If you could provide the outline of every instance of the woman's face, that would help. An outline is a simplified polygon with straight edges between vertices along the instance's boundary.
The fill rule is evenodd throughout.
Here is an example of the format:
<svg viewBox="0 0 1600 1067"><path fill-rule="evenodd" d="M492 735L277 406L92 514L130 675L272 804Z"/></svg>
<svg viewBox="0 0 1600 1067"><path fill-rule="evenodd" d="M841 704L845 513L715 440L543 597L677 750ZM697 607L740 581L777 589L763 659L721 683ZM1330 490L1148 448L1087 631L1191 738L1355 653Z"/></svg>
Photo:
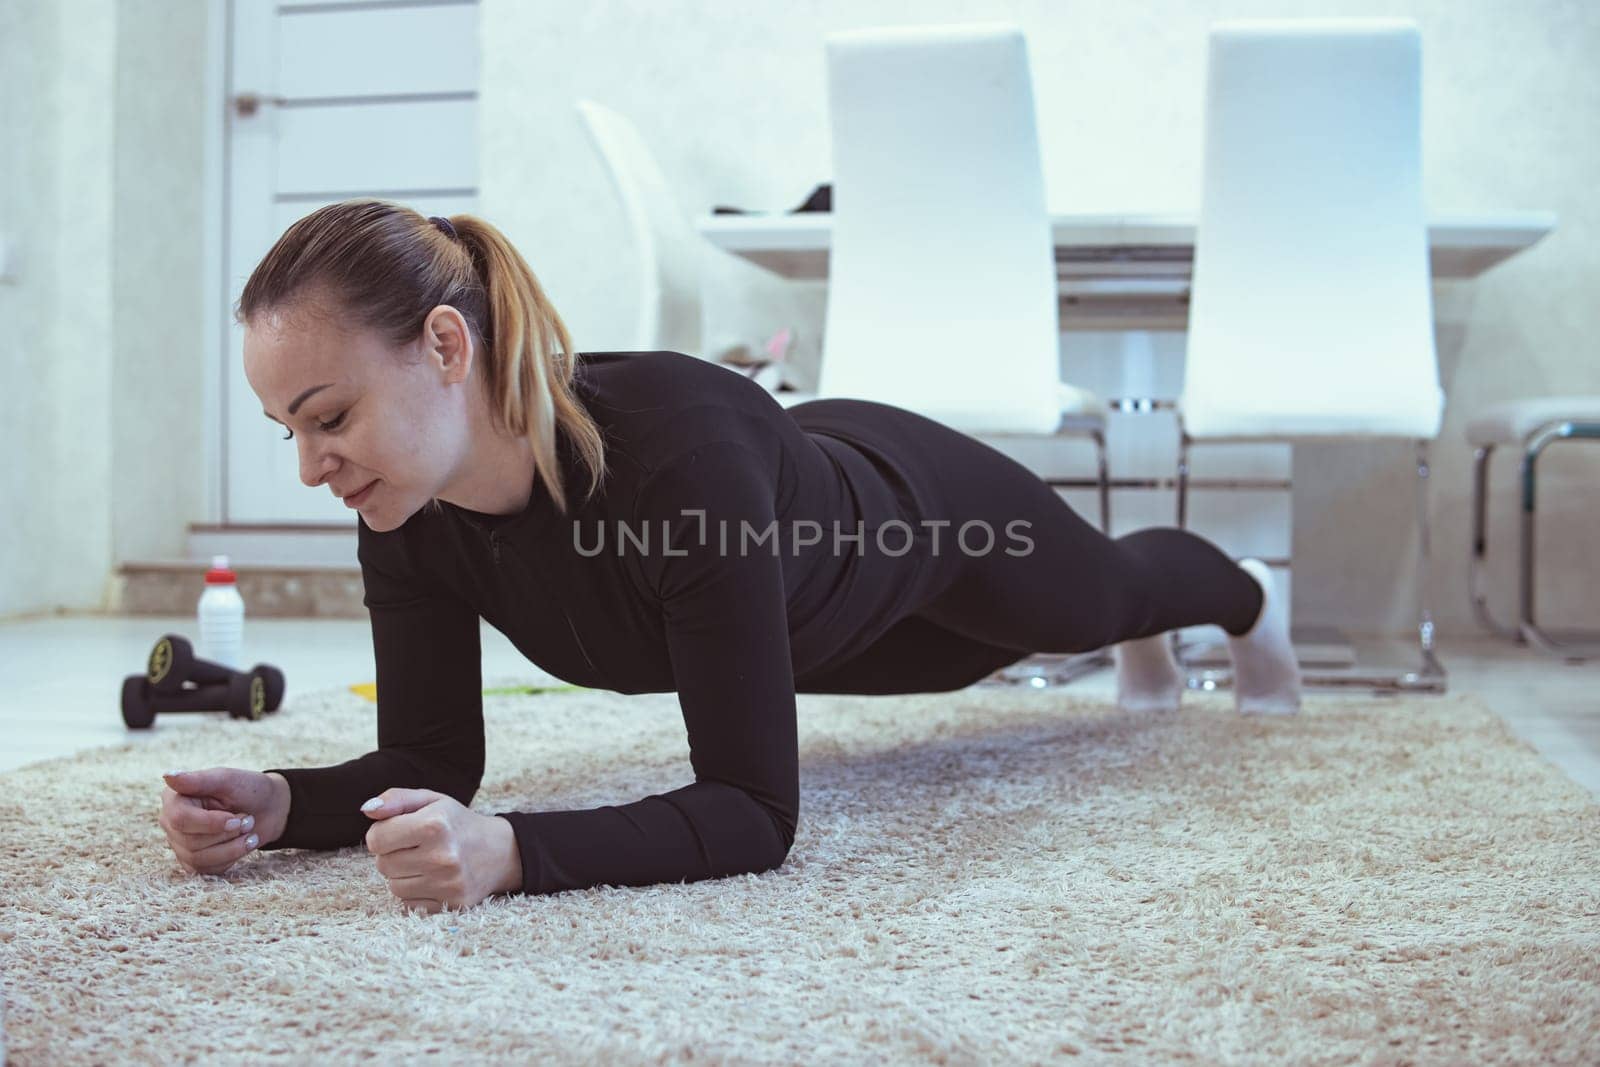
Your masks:
<svg viewBox="0 0 1600 1067"><path fill-rule="evenodd" d="M284 425L297 443L301 479L308 487L326 486L339 499L363 493L354 506L367 526L379 533L393 530L442 492L469 451L472 340L464 320L454 308L439 306L430 314L417 341L397 349L372 332L339 330L331 316L272 312L246 328L243 357L246 377L268 417Z"/></svg>

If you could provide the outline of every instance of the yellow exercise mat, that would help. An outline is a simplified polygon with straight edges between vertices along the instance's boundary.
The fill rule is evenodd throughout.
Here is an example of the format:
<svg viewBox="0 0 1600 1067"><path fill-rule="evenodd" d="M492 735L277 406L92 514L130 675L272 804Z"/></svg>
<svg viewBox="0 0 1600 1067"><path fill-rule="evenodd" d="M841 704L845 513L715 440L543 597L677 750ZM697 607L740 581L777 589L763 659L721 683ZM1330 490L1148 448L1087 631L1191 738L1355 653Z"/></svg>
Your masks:
<svg viewBox="0 0 1600 1067"><path fill-rule="evenodd" d="M579 691L587 688L568 684L546 686L526 685L493 687L482 689L483 695L500 695L533 694L550 692ZM375 682L352 684L348 690L372 702L377 703L377 687Z"/></svg>

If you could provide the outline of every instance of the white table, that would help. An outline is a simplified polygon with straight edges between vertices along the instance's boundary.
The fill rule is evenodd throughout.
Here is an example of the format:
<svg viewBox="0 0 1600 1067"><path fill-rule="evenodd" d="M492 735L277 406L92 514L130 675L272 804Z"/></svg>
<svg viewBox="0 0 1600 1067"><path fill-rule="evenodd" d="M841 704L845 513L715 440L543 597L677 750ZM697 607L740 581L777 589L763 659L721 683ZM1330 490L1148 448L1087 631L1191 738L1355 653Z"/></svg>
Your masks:
<svg viewBox="0 0 1600 1067"><path fill-rule="evenodd" d="M1181 328L1185 324L1197 224L1193 214L1055 214L1051 217L1064 328ZM827 278L833 216L829 213L706 215L697 220L697 230L715 246L785 277L803 281ZM1429 223L1431 263L1435 280L1469 279L1536 243L1553 229L1556 216L1548 210L1431 216Z"/></svg>
<svg viewBox="0 0 1600 1067"><path fill-rule="evenodd" d="M1073 342L1073 382L1118 401L1128 380L1118 346L1135 332L1186 329L1197 224L1194 214L1103 214L1055 213L1052 221L1063 330L1107 332ZM1277 443L1234 447L1230 462L1191 479L1191 525L1235 555L1255 555L1287 571L1293 496L1291 446ZM1171 525L1176 422L1170 406L1178 388L1170 362L1158 367L1146 356L1138 377L1149 382L1140 399L1153 399L1158 409L1141 408L1132 415L1144 428L1135 430L1127 409L1113 412L1108 442L1114 474L1113 536L1144 525ZM833 217L830 213L702 215L697 230L715 246L789 279L827 279ZM1554 228L1556 216L1547 210L1430 216L1427 230L1434 281L1468 280L1537 243ZM1079 512L1093 518L1092 478L1050 479L1068 492ZM1346 652L1335 649L1323 663L1348 663ZM1304 627L1305 643L1322 643L1314 627ZM1196 462L1225 449L1197 451Z"/></svg>

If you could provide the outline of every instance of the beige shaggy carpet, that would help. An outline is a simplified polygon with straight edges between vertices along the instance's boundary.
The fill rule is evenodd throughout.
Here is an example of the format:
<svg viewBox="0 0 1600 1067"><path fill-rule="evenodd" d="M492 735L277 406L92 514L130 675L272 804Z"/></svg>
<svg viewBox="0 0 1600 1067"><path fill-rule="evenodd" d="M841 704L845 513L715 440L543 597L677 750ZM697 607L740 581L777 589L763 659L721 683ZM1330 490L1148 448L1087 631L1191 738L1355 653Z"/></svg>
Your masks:
<svg viewBox="0 0 1600 1067"><path fill-rule="evenodd" d="M172 858L156 820L162 768L328 764L365 752L374 737L374 705L345 690L296 696L263 723L216 720L0 776L0 948L11 1064L343 1062L464 1063L934 1063L1145 1062L1595 1063L1600 1038L1600 806L1471 698L1317 702L1296 720L1238 719L1223 694L1191 694L1178 717L1133 717L1085 696L981 685L953 695L800 698L803 784L799 835L785 865L767 874L694 883L491 899L465 912L404 914L366 851L256 853L222 877L190 876ZM559 809L629 801L688 782L687 748L674 697L582 691L485 697L491 764L475 809Z"/></svg>

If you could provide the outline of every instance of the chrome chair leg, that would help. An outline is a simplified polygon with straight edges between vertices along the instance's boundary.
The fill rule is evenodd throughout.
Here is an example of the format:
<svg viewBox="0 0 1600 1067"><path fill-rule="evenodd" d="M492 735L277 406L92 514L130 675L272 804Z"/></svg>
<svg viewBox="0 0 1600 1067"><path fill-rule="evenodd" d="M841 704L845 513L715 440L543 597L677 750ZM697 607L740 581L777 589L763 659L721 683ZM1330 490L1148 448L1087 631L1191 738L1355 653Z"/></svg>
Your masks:
<svg viewBox="0 0 1600 1067"><path fill-rule="evenodd" d="M1187 433L1180 418L1178 428L1179 432L1176 487L1176 526L1180 529L1186 529L1187 506L1187 493L1190 469L1189 452L1193 440ZM1174 657L1181 666L1183 652L1200 644L1196 642L1186 645L1181 639L1178 631L1171 631L1170 640ZM1216 683L1219 679L1224 684L1231 684L1231 670L1198 672L1199 681ZM1197 675L1191 675L1189 682L1191 688L1216 688L1215 684L1196 684Z"/></svg>
<svg viewBox="0 0 1600 1067"><path fill-rule="evenodd" d="M1600 424L1565 421L1545 426L1531 435L1525 445L1521 466L1522 479L1519 596L1520 607L1519 632L1529 645L1548 655L1560 657L1576 664L1600 656L1600 631L1580 631L1576 633L1577 640L1558 640L1540 627L1535 620L1535 549L1536 537L1535 510L1537 486L1536 465L1542 451L1556 441L1569 438L1600 439Z"/></svg>
<svg viewBox="0 0 1600 1067"><path fill-rule="evenodd" d="M1431 556L1428 511L1428 489L1431 470L1428 439L1418 439L1416 443L1418 542L1418 638L1421 663L1418 670L1399 672L1373 672L1356 670L1335 672L1302 671L1302 686L1312 688L1366 688L1378 693L1445 693L1448 686L1448 675L1435 652L1435 625L1429 604L1427 585Z"/></svg>
<svg viewBox="0 0 1600 1067"><path fill-rule="evenodd" d="M1469 559L1469 595L1475 617L1482 627L1500 636L1524 643L1518 628L1501 624L1493 617L1488 605L1486 565L1487 567L1487 518L1489 479L1489 469L1495 447L1491 444L1476 449L1474 455L1473 486L1473 524L1472 549Z"/></svg>
<svg viewBox="0 0 1600 1067"><path fill-rule="evenodd" d="M1189 452L1192 440L1180 426L1177 477L1177 527L1181 529L1186 528L1186 503L1189 474Z"/></svg>
<svg viewBox="0 0 1600 1067"><path fill-rule="evenodd" d="M1097 431L1092 434L1096 445L1098 461L1098 484L1101 519L1101 530L1107 537L1112 536L1109 471L1105 433Z"/></svg>

